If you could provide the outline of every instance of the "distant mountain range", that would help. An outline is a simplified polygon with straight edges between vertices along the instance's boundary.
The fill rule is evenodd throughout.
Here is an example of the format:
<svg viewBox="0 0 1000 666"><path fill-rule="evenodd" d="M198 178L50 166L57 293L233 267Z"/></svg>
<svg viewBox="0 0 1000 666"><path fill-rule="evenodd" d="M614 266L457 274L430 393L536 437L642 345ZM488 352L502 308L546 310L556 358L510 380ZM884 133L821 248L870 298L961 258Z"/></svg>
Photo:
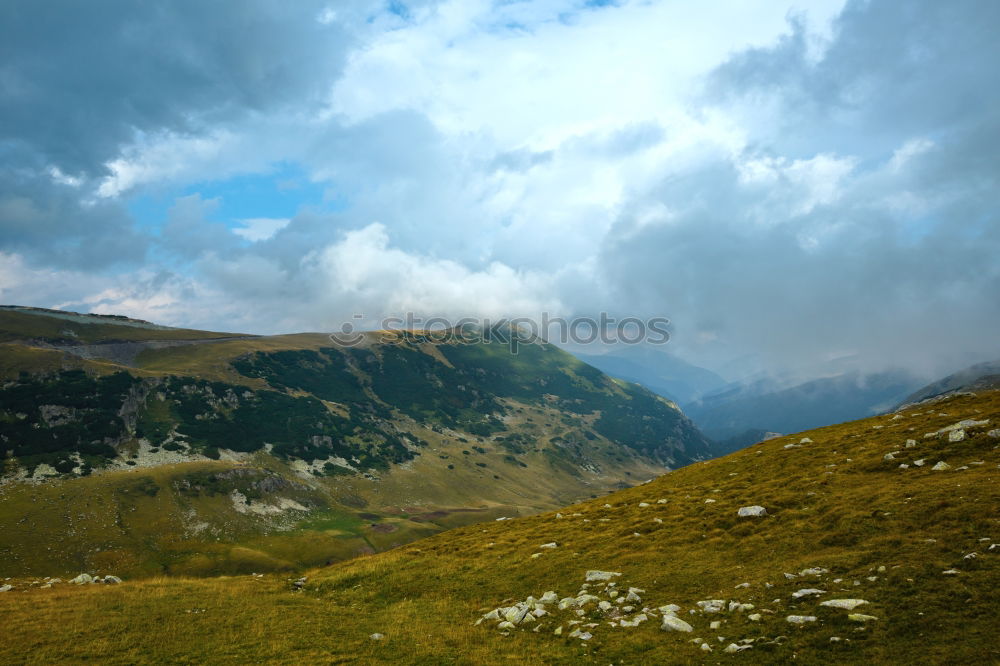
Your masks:
<svg viewBox="0 0 1000 666"><path fill-rule="evenodd" d="M902 404L911 404L934 397L961 391L977 391L1000 387L1000 360L974 364L969 367L923 387L909 395L902 400Z"/></svg>
<svg viewBox="0 0 1000 666"><path fill-rule="evenodd" d="M703 432L717 442L715 449L719 452L733 451L756 442L770 433L789 433L866 417L889 409L921 385L922 380L902 370L869 374L847 372L794 384L769 376L729 383L712 371L691 364L670 353L642 346L620 346L605 354L576 354L580 358L609 374L638 383L677 402Z"/></svg>
<svg viewBox="0 0 1000 666"><path fill-rule="evenodd" d="M726 381L714 372L689 363L670 353L645 346L632 346L620 345L603 354L574 353L577 357L589 364L609 374L641 385L682 405L687 404L726 385Z"/></svg>

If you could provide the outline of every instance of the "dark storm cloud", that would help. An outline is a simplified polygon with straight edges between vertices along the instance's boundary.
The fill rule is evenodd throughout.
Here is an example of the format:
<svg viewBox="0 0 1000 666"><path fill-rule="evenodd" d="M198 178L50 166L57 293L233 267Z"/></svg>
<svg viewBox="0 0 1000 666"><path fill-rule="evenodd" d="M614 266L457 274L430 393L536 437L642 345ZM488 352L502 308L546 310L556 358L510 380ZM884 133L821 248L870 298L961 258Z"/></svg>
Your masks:
<svg viewBox="0 0 1000 666"><path fill-rule="evenodd" d="M189 0L151 3L107 0L95 2L5 2L0 10L0 144L26 146L66 173L93 175L139 132L173 131L198 133L207 125L241 114L295 104L299 109L321 99L341 64L350 40L336 22L324 26L316 20L323 3L307 1L290 4L269 0L237 2L208 2Z"/></svg>
<svg viewBox="0 0 1000 666"><path fill-rule="evenodd" d="M93 190L107 171L105 164L119 156L123 147L144 136L168 133L197 137L254 113L274 113L293 106L297 113L318 109L343 63L351 38L339 22L318 22L323 3L310 1L289 4L268 0L240 2L203 2L199 0L147 3L106 0L97 2L8 2L0 4L0 233L5 251L18 251L33 261L67 267L91 267L142 260L148 241L119 202L95 198Z"/></svg>

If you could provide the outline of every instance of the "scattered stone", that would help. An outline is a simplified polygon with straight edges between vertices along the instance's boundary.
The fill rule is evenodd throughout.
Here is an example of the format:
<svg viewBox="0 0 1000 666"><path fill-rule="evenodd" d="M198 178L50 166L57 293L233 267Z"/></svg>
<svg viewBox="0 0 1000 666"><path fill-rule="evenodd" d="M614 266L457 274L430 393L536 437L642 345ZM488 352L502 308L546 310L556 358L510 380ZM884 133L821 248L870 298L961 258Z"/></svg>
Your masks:
<svg viewBox="0 0 1000 666"><path fill-rule="evenodd" d="M825 594L827 592L824 590L813 588L804 588L792 593L791 596L796 599L808 596Z"/></svg>
<svg viewBox="0 0 1000 666"><path fill-rule="evenodd" d="M748 649L752 649L752 645L739 645L735 643L731 643L725 648L724 648L723 652L732 654L733 653L737 653Z"/></svg>
<svg viewBox="0 0 1000 666"><path fill-rule="evenodd" d="M106 575L103 579L103 583L108 584L120 584L122 581L122 579L116 576L110 575Z"/></svg>
<svg viewBox="0 0 1000 666"><path fill-rule="evenodd" d="M747 619L754 622L758 622L762 620L762 615L759 613L754 613L747 616Z"/></svg>
<svg viewBox="0 0 1000 666"><path fill-rule="evenodd" d="M611 579L622 575L620 572L614 572L595 570L587 570L585 576L585 580L589 582L610 581Z"/></svg>
<svg viewBox="0 0 1000 666"><path fill-rule="evenodd" d="M946 471L951 469L950 465L943 461L940 461L932 467L932 471Z"/></svg>
<svg viewBox="0 0 1000 666"><path fill-rule="evenodd" d="M721 626L721 621L715 620L717 621L714 621L710 622L710 629L713 630L718 630Z"/></svg>
<svg viewBox="0 0 1000 666"><path fill-rule="evenodd" d="M716 599L714 600L705 600L696 602L696 605L702 609L706 613L715 613L723 611L725 607L725 600Z"/></svg>
<svg viewBox="0 0 1000 666"><path fill-rule="evenodd" d="M1000 438L1000 429L994 429L987 432L987 436L991 437L992 438Z"/></svg>
<svg viewBox="0 0 1000 666"><path fill-rule="evenodd" d="M373 640L378 641L384 639L384 634L378 633L374 633L370 635L370 639Z"/></svg>
<svg viewBox="0 0 1000 666"><path fill-rule="evenodd" d="M802 444L812 443L814 441L807 437L803 437L800 441L799 443Z"/></svg>
<svg viewBox="0 0 1000 666"><path fill-rule="evenodd" d="M912 439L907 439L905 443L905 448L913 448L917 446L917 444L916 440Z"/></svg>
<svg viewBox="0 0 1000 666"><path fill-rule="evenodd" d="M966 434L965 430L961 429L957 429L950 432L948 438L948 442L960 442L966 440Z"/></svg>
<svg viewBox="0 0 1000 666"><path fill-rule="evenodd" d="M865 622L874 621L878 619L877 617L869 615L856 613L852 613L847 616L849 620L857 622Z"/></svg>
<svg viewBox="0 0 1000 666"><path fill-rule="evenodd" d="M918 459L920 460L915 460L913 461L913 465L917 467L922 467L927 462L923 459Z"/></svg>
<svg viewBox="0 0 1000 666"><path fill-rule="evenodd" d="M711 647L708 643L703 642L700 647L701 651L711 652L713 651Z"/></svg>
<svg viewBox="0 0 1000 666"><path fill-rule="evenodd" d="M553 549L558 547L558 544L555 542L550 542L539 546L539 548L544 549Z"/></svg>
<svg viewBox="0 0 1000 666"><path fill-rule="evenodd" d="M764 506L754 505L752 506L742 507L738 509L738 517L762 517L768 514Z"/></svg>
<svg viewBox="0 0 1000 666"><path fill-rule="evenodd" d="M668 631L693 632L693 628L691 625L672 614L665 614L662 618L661 630Z"/></svg>
<svg viewBox="0 0 1000 666"><path fill-rule="evenodd" d="M681 608L674 604L670 604L658 607L658 611L664 614L673 614L681 610Z"/></svg>
<svg viewBox="0 0 1000 666"><path fill-rule="evenodd" d="M829 573L829 570L821 567L814 567L805 569L799 572L799 576L816 576L823 575Z"/></svg>
<svg viewBox="0 0 1000 666"><path fill-rule="evenodd" d="M736 585L734 589L748 588L750 587L750 583L749 582L745 582L740 584Z"/></svg>
<svg viewBox="0 0 1000 666"><path fill-rule="evenodd" d="M955 569L949 569L942 572L943 575L957 575L961 572Z"/></svg>
<svg viewBox="0 0 1000 666"><path fill-rule="evenodd" d="M543 604L548 604L557 603L558 599L558 594L554 591L546 591L538 601Z"/></svg>
<svg viewBox="0 0 1000 666"><path fill-rule="evenodd" d="M869 603L865 600L859 599L832 599L820 603L821 606L837 608L848 610L853 610L857 607Z"/></svg>
<svg viewBox="0 0 1000 666"><path fill-rule="evenodd" d="M791 615L786 617L786 621L792 624L803 624L811 622L814 622L818 619L814 616Z"/></svg>
<svg viewBox="0 0 1000 666"><path fill-rule="evenodd" d="M0 585L0 592L7 592L13 589L13 586L9 584L2 584L4 585Z"/></svg>
<svg viewBox="0 0 1000 666"><path fill-rule="evenodd" d="M86 573L82 573L70 580L69 583L77 585L91 584L94 582L94 578L90 575Z"/></svg>

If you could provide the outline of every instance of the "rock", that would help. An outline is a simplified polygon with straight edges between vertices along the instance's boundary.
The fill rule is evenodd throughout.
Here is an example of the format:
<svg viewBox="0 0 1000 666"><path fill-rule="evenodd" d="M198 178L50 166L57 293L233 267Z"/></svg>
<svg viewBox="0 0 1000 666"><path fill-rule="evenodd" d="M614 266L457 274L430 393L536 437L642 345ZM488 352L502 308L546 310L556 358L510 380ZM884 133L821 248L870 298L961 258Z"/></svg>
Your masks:
<svg viewBox="0 0 1000 666"><path fill-rule="evenodd" d="M108 584L120 584L122 581L122 579L116 576L108 575L103 578L103 583Z"/></svg>
<svg viewBox="0 0 1000 666"><path fill-rule="evenodd" d="M802 438L801 438L799 443L802 444L812 443L813 441L808 437L804 437Z"/></svg>
<svg viewBox="0 0 1000 666"><path fill-rule="evenodd" d="M620 621L620 626L625 627L637 627L641 623L648 620L648 616L644 613L640 613L631 620L626 620L624 619Z"/></svg>
<svg viewBox="0 0 1000 666"><path fill-rule="evenodd" d="M966 434L965 430L961 429L957 429L950 432L948 438L948 442L960 442L966 440Z"/></svg>
<svg viewBox="0 0 1000 666"><path fill-rule="evenodd" d="M558 594L554 591L546 591L539 600L540 603L545 604L550 604L558 602Z"/></svg>
<svg viewBox="0 0 1000 666"><path fill-rule="evenodd" d="M650 505L649 503L645 502L640 502L638 506L641 508L649 507Z"/></svg>
<svg viewBox="0 0 1000 666"><path fill-rule="evenodd" d="M994 429L987 432L987 436L991 437L992 438L1000 438L1000 429Z"/></svg>
<svg viewBox="0 0 1000 666"><path fill-rule="evenodd" d="M702 609L706 613L716 613L724 610L726 602L723 600L716 599L714 600L705 600L696 602L696 605Z"/></svg>
<svg viewBox="0 0 1000 666"><path fill-rule="evenodd" d="M754 622L758 622L762 620L762 615L759 613L754 613L747 616L747 619Z"/></svg>
<svg viewBox="0 0 1000 666"><path fill-rule="evenodd" d="M710 622L710 629L713 630L718 630L721 626L721 621L715 620L717 621L714 621Z"/></svg>
<svg viewBox="0 0 1000 666"><path fill-rule="evenodd" d="M786 621L793 624L803 624L811 622L815 622L817 618L814 616L791 615L786 617Z"/></svg>
<svg viewBox="0 0 1000 666"><path fill-rule="evenodd" d="M662 606L658 607L658 611L664 614L673 614L681 610L681 608L674 604L669 604Z"/></svg>
<svg viewBox="0 0 1000 666"><path fill-rule="evenodd" d="M869 615L854 613L848 615L848 619L852 621L859 622L865 622L874 621L878 619L877 617Z"/></svg>
<svg viewBox="0 0 1000 666"><path fill-rule="evenodd" d="M738 589L747 588L751 587L749 582L745 582L734 586L734 589Z"/></svg>
<svg viewBox="0 0 1000 666"><path fill-rule="evenodd" d="M700 646L700 650L708 652L712 652L712 648L711 647L708 643L702 642Z"/></svg>
<svg viewBox="0 0 1000 666"><path fill-rule="evenodd" d="M378 641L384 639L384 634L378 633L374 633L370 635L370 639Z"/></svg>
<svg viewBox="0 0 1000 666"><path fill-rule="evenodd" d="M762 517L768 514L764 507L757 505L742 507L738 509L738 517Z"/></svg>
<svg viewBox="0 0 1000 666"><path fill-rule="evenodd" d="M888 453L883 456L883 460L886 461L890 461L895 460L895 457L893 453Z"/></svg>
<svg viewBox="0 0 1000 666"><path fill-rule="evenodd" d="M614 572L595 570L588 570L585 576L585 580L589 582L608 581L615 577L621 576L621 572Z"/></svg>
<svg viewBox="0 0 1000 666"><path fill-rule="evenodd" d="M739 645L735 643L731 643L725 648L724 648L723 652L732 654L733 653L737 653L748 649L752 649L752 645Z"/></svg>
<svg viewBox="0 0 1000 666"><path fill-rule="evenodd" d="M943 461L940 461L932 467L932 471L946 471L951 469L951 466Z"/></svg>
<svg viewBox="0 0 1000 666"><path fill-rule="evenodd" d="M641 603L641 599L640 594L645 593L645 590L637 588L629 587L626 596L625 601L631 603Z"/></svg>
<svg viewBox="0 0 1000 666"><path fill-rule="evenodd" d="M672 614L665 614L662 618L661 630L668 631L693 632L693 628L691 625Z"/></svg>
<svg viewBox="0 0 1000 666"><path fill-rule="evenodd" d="M539 548L544 549L553 549L558 547L558 544L555 542L550 542L539 546Z"/></svg>
<svg viewBox="0 0 1000 666"><path fill-rule="evenodd" d="M949 569L942 572L943 575L957 575L961 572L955 569Z"/></svg>
<svg viewBox="0 0 1000 666"><path fill-rule="evenodd" d="M824 590L813 588L804 588L792 593L791 596L796 599L808 596L825 594L827 592Z"/></svg>
<svg viewBox="0 0 1000 666"><path fill-rule="evenodd" d="M562 634L563 627L561 626L558 627L558 628L554 630L553 634L558 636Z"/></svg>
<svg viewBox="0 0 1000 666"><path fill-rule="evenodd" d="M499 609L495 609L483 615L481 619L489 621L496 621L500 620L500 614Z"/></svg>
<svg viewBox="0 0 1000 666"><path fill-rule="evenodd" d="M606 613L611 610L614 606L610 602L606 601L600 601L598 605L598 609L603 612Z"/></svg>
<svg viewBox="0 0 1000 666"><path fill-rule="evenodd" d="M527 615L529 611L528 605L522 606L515 606L507 609L503 614L505 620L515 625L521 623Z"/></svg>
<svg viewBox="0 0 1000 666"><path fill-rule="evenodd" d="M13 589L13 586L9 584L2 584L4 585L0 585L0 592L5 592L9 591Z"/></svg>
<svg viewBox="0 0 1000 666"><path fill-rule="evenodd" d="M82 573L77 576L69 581L69 583L79 585L90 584L94 582L94 578L90 575L86 573Z"/></svg>
<svg viewBox="0 0 1000 666"><path fill-rule="evenodd" d="M853 610L857 607L869 603L865 600L859 599L832 599L820 603L821 606L827 607L838 608L848 610Z"/></svg>
<svg viewBox="0 0 1000 666"><path fill-rule="evenodd" d="M820 567L806 568L798 573L802 576L814 576L823 575L829 573L828 569Z"/></svg>
<svg viewBox="0 0 1000 666"><path fill-rule="evenodd" d="M926 461L923 459L918 459L920 460L915 460L913 461L913 465L917 467L921 467L925 465Z"/></svg>
<svg viewBox="0 0 1000 666"><path fill-rule="evenodd" d="M728 608L730 612L743 612L754 609L754 604L748 603L743 603L736 601L731 601Z"/></svg>
<svg viewBox="0 0 1000 666"><path fill-rule="evenodd" d="M509 621L505 621L498 624L498 630L505 630L514 629L515 625Z"/></svg>

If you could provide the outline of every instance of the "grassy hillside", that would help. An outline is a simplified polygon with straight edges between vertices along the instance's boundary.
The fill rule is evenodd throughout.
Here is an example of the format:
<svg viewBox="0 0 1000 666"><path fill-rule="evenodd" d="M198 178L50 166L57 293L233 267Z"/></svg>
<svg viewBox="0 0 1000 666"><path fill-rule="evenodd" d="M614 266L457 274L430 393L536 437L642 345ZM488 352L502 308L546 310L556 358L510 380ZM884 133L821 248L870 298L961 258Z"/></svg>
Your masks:
<svg viewBox="0 0 1000 666"><path fill-rule="evenodd" d="M496 663L507 659L546 663L834 663L996 663L1000 658L996 637L1000 572L1000 442L1000 391L910 407L906 411L766 441L723 458L688 466L640 486L544 514L459 528L391 551L309 571L301 592L291 580L299 574L129 581L121 585L41 587L21 578L0 599L0 613L5 619L0 659L6 663L100 660L107 663L243 663L266 660L276 663ZM553 591L559 599L586 593L608 600L631 588L638 597L600 612L595 601L584 602L581 615L548 601L540 619L503 631L496 620L476 621L489 611ZM612 596L605 581L582 590L588 569L621 573L610 580L623 592ZM692 632L660 630L670 605ZM821 605L836 598L866 601L854 611ZM764 506L767 516L740 518L739 507ZM697 602L723 600L725 610L709 614ZM735 655L723 651L731 644L753 646ZM800 625L788 622L789 615L816 618ZM621 627L621 619L634 621L641 612L647 621ZM574 630L592 634L585 641Z"/></svg>
<svg viewBox="0 0 1000 666"><path fill-rule="evenodd" d="M99 324L150 335L123 348L118 329L85 345L37 346L34 339L0 345L0 369L8 370L0 388L0 530L12 536L0 545L0 575L66 574L77 568L113 566L122 575L241 573L293 569L385 549L449 527L497 517L525 515L637 483L672 467L710 456L708 442L673 404L637 386L614 380L548 344L524 346L516 356L497 344L431 344L410 334L373 334L359 347L340 347L321 334L223 338L198 333L181 346L156 338L164 329L145 322ZM81 315L9 311L23 329L45 320L76 326Z"/></svg>

